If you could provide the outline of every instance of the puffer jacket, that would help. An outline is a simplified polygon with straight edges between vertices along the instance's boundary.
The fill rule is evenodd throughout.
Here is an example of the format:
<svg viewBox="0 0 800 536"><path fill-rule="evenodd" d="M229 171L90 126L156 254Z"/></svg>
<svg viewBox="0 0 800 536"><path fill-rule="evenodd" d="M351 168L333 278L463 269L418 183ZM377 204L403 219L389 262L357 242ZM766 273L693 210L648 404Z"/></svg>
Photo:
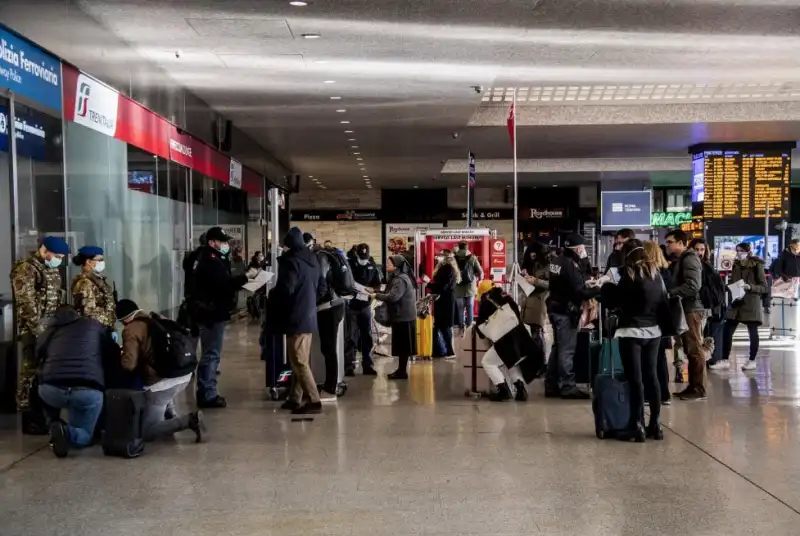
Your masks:
<svg viewBox="0 0 800 536"><path fill-rule="evenodd" d="M727 313L728 318L739 322L748 323L762 324L762 309L761 298L767 291L764 262L761 258L751 256L743 261L738 260L734 262L730 283L742 280L750 287L743 298L732 303Z"/></svg>
<svg viewBox="0 0 800 536"><path fill-rule="evenodd" d="M112 360L119 360L119 346L113 341L110 330L94 319L81 316L73 307L61 306L50 320L46 331L37 338L36 354L40 364L39 375L40 383L63 387L81 387L99 390L105 390L105 376L104 365Z"/></svg>

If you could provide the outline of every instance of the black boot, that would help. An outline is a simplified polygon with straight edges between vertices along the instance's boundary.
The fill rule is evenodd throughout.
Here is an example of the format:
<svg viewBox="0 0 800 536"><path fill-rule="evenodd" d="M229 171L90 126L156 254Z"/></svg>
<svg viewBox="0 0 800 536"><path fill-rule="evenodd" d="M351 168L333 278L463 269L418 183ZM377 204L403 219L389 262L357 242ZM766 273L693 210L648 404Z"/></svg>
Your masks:
<svg viewBox="0 0 800 536"><path fill-rule="evenodd" d="M528 394L526 386L524 381L518 380L514 385L516 391L515 400L525 402L528 398Z"/></svg>
<svg viewBox="0 0 800 536"><path fill-rule="evenodd" d="M660 441L664 439L663 430L659 418L651 418L646 431L646 437L652 439Z"/></svg>
<svg viewBox="0 0 800 536"><path fill-rule="evenodd" d="M504 382L496 385L496 391L489 395L489 400L495 402L500 402L509 400L511 397L511 392L508 383Z"/></svg>
<svg viewBox="0 0 800 536"><path fill-rule="evenodd" d="M408 366L409 356L399 357L399 363L398 368L395 372L388 375L388 379L393 380L408 380L408 375L407 370Z"/></svg>

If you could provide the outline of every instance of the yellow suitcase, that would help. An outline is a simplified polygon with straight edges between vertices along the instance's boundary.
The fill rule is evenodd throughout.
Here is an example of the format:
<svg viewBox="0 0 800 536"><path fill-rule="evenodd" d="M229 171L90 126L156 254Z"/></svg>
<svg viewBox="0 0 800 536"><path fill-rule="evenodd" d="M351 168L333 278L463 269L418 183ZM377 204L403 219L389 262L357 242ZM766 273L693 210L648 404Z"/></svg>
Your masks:
<svg viewBox="0 0 800 536"><path fill-rule="evenodd" d="M433 315L428 315L425 319L417 318L416 324L417 346L417 357L424 358L431 358L433 354Z"/></svg>

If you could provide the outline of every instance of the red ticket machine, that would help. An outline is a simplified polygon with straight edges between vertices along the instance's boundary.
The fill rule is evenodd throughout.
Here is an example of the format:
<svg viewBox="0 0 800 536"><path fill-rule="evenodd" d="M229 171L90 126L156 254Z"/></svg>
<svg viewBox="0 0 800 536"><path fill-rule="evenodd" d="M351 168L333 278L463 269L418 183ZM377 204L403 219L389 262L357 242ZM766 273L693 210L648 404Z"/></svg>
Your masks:
<svg viewBox="0 0 800 536"><path fill-rule="evenodd" d="M478 261L486 277L491 275L491 251L493 239L490 229L446 229L427 230L424 235L422 258L425 272L429 277L434 273L436 256L444 249L458 250L458 242L467 242L469 249Z"/></svg>

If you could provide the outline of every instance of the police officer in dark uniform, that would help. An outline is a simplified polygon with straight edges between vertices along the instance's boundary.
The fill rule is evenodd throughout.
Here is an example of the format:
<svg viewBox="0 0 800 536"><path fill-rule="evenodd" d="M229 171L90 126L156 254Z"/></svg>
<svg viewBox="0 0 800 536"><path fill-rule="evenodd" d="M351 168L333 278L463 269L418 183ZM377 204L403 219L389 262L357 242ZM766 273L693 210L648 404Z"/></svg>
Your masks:
<svg viewBox="0 0 800 536"><path fill-rule="evenodd" d="M347 317L346 321L347 335L345 346L345 358L346 374L352 377L355 373L355 357L356 349L360 349L362 354L362 374L373 376L377 374L373 367L371 355L373 344L371 333L372 327L372 312L369 300L365 301L352 298L347 305ZM381 283L381 275L374 261L370 256L369 247L365 242L355 247L355 251L349 260L351 269L355 282L378 291Z"/></svg>
<svg viewBox="0 0 800 536"><path fill-rule="evenodd" d="M554 332L554 343L548 363L545 384L545 393L547 397L560 397L566 399L589 399L590 395L576 387L573 365L574 354L576 349L579 321L582 302L596 296L600 291L599 287L593 288L587 287L585 277L581 268L581 260L587 257L584 238L576 233L567 237L562 254L552 261L550 266L549 295L547 301L548 316Z"/></svg>

